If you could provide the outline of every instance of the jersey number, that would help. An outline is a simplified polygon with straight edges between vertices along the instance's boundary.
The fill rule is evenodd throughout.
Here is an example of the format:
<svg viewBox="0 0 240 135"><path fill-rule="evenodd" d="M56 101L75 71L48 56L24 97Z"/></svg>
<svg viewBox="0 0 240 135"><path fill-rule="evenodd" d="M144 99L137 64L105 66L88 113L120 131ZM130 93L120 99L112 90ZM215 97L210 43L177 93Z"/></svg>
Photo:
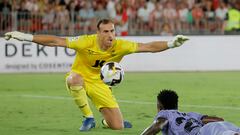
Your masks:
<svg viewBox="0 0 240 135"><path fill-rule="evenodd" d="M195 128L200 126L192 123L196 123L198 121L194 119L189 119L185 125L184 128L186 131L190 132Z"/></svg>
<svg viewBox="0 0 240 135"><path fill-rule="evenodd" d="M189 133L195 128L200 126L192 123L198 123L198 121L192 118L190 120L189 118L184 126L185 131ZM183 121L187 120L183 117L179 117L177 118L176 119L176 124L179 125L183 123Z"/></svg>
<svg viewBox="0 0 240 135"><path fill-rule="evenodd" d="M102 67L103 65L106 61L104 60L96 60L94 65L91 67Z"/></svg>

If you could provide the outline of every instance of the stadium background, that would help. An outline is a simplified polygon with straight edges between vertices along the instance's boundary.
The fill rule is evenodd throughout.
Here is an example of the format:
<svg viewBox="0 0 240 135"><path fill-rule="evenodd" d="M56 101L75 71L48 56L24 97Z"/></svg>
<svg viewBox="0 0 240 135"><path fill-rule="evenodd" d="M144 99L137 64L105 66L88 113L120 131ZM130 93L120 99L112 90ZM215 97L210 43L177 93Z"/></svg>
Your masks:
<svg viewBox="0 0 240 135"><path fill-rule="evenodd" d="M118 100L125 118L133 122L134 128L122 131L113 131L101 128L101 118L98 112L94 110L98 123L97 128L85 134L101 135L124 134L139 134L146 126L150 124L156 112L155 103L155 97L159 90L165 88L176 89L180 96L180 111L195 111L212 115L218 115L239 126L240 110L240 94L239 89L240 73L239 52L240 48L239 27L227 27L228 23L232 21L227 15L232 8L239 11L240 0L119 0L39 0L0 0L0 33L2 37L5 32L16 30L24 32L40 34L53 34L61 36L76 36L82 34L90 34L94 32L97 20L103 17L112 17L116 23L117 35L121 38L131 39L137 41L168 40L177 34L184 34L190 36L191 40L181 47L161 53L153 54L136 54L127 56L122 63L126 71L125 79L122 84L114 88L114 93ZM27 42L19 42L15 40L6 41L1 37L0 43L0 133L4 135L13 134L24 135L41 134L83 134L77 130L81 123L81 115L68 94L65 90L64 81L64 75L70 68L75 52L61 48L49 48Z"/></svg>

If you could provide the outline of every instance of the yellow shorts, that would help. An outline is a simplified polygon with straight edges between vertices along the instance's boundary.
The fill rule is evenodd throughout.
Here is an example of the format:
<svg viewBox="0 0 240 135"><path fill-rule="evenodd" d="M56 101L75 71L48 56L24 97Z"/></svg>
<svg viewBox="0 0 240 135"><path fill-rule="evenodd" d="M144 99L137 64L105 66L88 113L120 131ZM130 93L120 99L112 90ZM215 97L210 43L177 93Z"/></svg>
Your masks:
<svg viewBox="0 0 240 135"><path fill-rule="evenodd" d="M84 89L85 89L88 96L91 100L97 109L99 110L104 107L111 108L119 108L119 106L113 94L112 95L112 91L109 86L105 84L101 81L90 82L84 81ZM67 78L69 74L70 73L66 74L66 78Z"/></svg>
<svg viewBox="0 0 240 135"><path fill-rule="evenodd" d="M89 82L84 82L85 86L85 91L86 89L87 94L91 100L98 110L104 107L113 108L117 108L119 107L113 94L112 95L112 90L105 84L101 82L93 82L95 83Z"/></svg>

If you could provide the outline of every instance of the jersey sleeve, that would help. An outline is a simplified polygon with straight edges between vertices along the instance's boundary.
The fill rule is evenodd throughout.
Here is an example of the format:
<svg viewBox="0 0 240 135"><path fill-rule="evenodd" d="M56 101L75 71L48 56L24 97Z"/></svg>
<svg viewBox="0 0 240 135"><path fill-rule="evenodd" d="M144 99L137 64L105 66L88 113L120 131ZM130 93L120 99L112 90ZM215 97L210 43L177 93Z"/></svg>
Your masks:
<svg viewBox="0 0 240 135"><path fill-rule="evenodd" d="M67 37L67 47L75 50L79 51L85 48L86 48L87 45L89 45L89 41L90 42L87 35L82 35L84 36L69 37Z"/></svg>
<svg viewBox="0 0 240 135"><path fill-rule="evenodd" d="M168 111L163 110L159 112L156 116L154 120L155 121L159 118L164 118L168 120L169 119L169 115Z"/></svg>
<svg viewBox="0 0 240 135"><path fill-rule="evenodd" d="M122 45L121 46L122 51L123 50L124 55L131 54L131 53L135 53L136 52L138 43L131 41L120 39L118 39L118 44Z"/></svg>

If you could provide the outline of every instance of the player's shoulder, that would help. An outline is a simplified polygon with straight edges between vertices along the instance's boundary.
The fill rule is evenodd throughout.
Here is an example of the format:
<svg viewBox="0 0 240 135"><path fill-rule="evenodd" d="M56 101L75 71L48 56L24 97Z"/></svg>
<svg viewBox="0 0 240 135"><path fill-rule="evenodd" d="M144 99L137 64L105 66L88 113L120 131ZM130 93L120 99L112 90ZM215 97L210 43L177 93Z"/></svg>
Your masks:
<svg viewBox="0 0 240 135"><path fill-rule="evenodd" d="M85 38L89 40L96 40L97 36L96 34L92 34L88 35L84 35L84 39Z"/></svg>
<svg viewBox="0 0 240 135"><path fill-rule="evenodd" d="M68 39L67 41L70 47L71 49L71 47L76 49L81 50L85 48L87 48L95 45L96 41L96 34L91 34L93 35L82 35L71 37L66 38Z"/></svg>
<svg viewBox="0 0 240 135"><path fill-rule="evenodd" d="M137 42L129 40L130 39L120 38L116 38L116 40L115 44L120 47L123 48L129 48L130 46L130 48L137 45Z"/></svg>
<svg viewBox="0 0 240 135"><path fill-rule="evenodd" d="M96 34L92 34L90 35L87 34L79 36L79 39L80 41L91 42L95 41L97 37Z"/></svg>
<svg viewBox="0 0 240 135"><path fill-rule="evenodd" d="M175 113L180 111L173 109L165 109L167 110L162 110L159 112L170 113Z"/></svg>
<svg viewBox="0 0 240 135"><path fill-rule="evenodd" d="M174 112L176 112L176 110L162 110L158 112L158 116L161 116L159 117L164 116L165 116L165 117L172 114Z"/></svg>
<svg viewBox="0 0 240 135"><path fill-rule="evenodd" d="M95 40L96 38L96 34L92 34L90 35L84 34L86 35L81 35L72 37L68 37L69 41L74 41L81 40L79 41L84 40Z"/></svg>
<svg viewBox="0 0 240 135"><path fill-rule="evenodd" d="M120 44L127 43L132 43L133 41L123 38L121 38L117 37L116 40L116 42Z"/></svg>
<svg viewBox="0 0 240 135"><path fill-rule="evenodd" d="M163 117L176 116L182 114L182 113L177 110L162 110L158 112L158 116L165 116Z"/></svg>

